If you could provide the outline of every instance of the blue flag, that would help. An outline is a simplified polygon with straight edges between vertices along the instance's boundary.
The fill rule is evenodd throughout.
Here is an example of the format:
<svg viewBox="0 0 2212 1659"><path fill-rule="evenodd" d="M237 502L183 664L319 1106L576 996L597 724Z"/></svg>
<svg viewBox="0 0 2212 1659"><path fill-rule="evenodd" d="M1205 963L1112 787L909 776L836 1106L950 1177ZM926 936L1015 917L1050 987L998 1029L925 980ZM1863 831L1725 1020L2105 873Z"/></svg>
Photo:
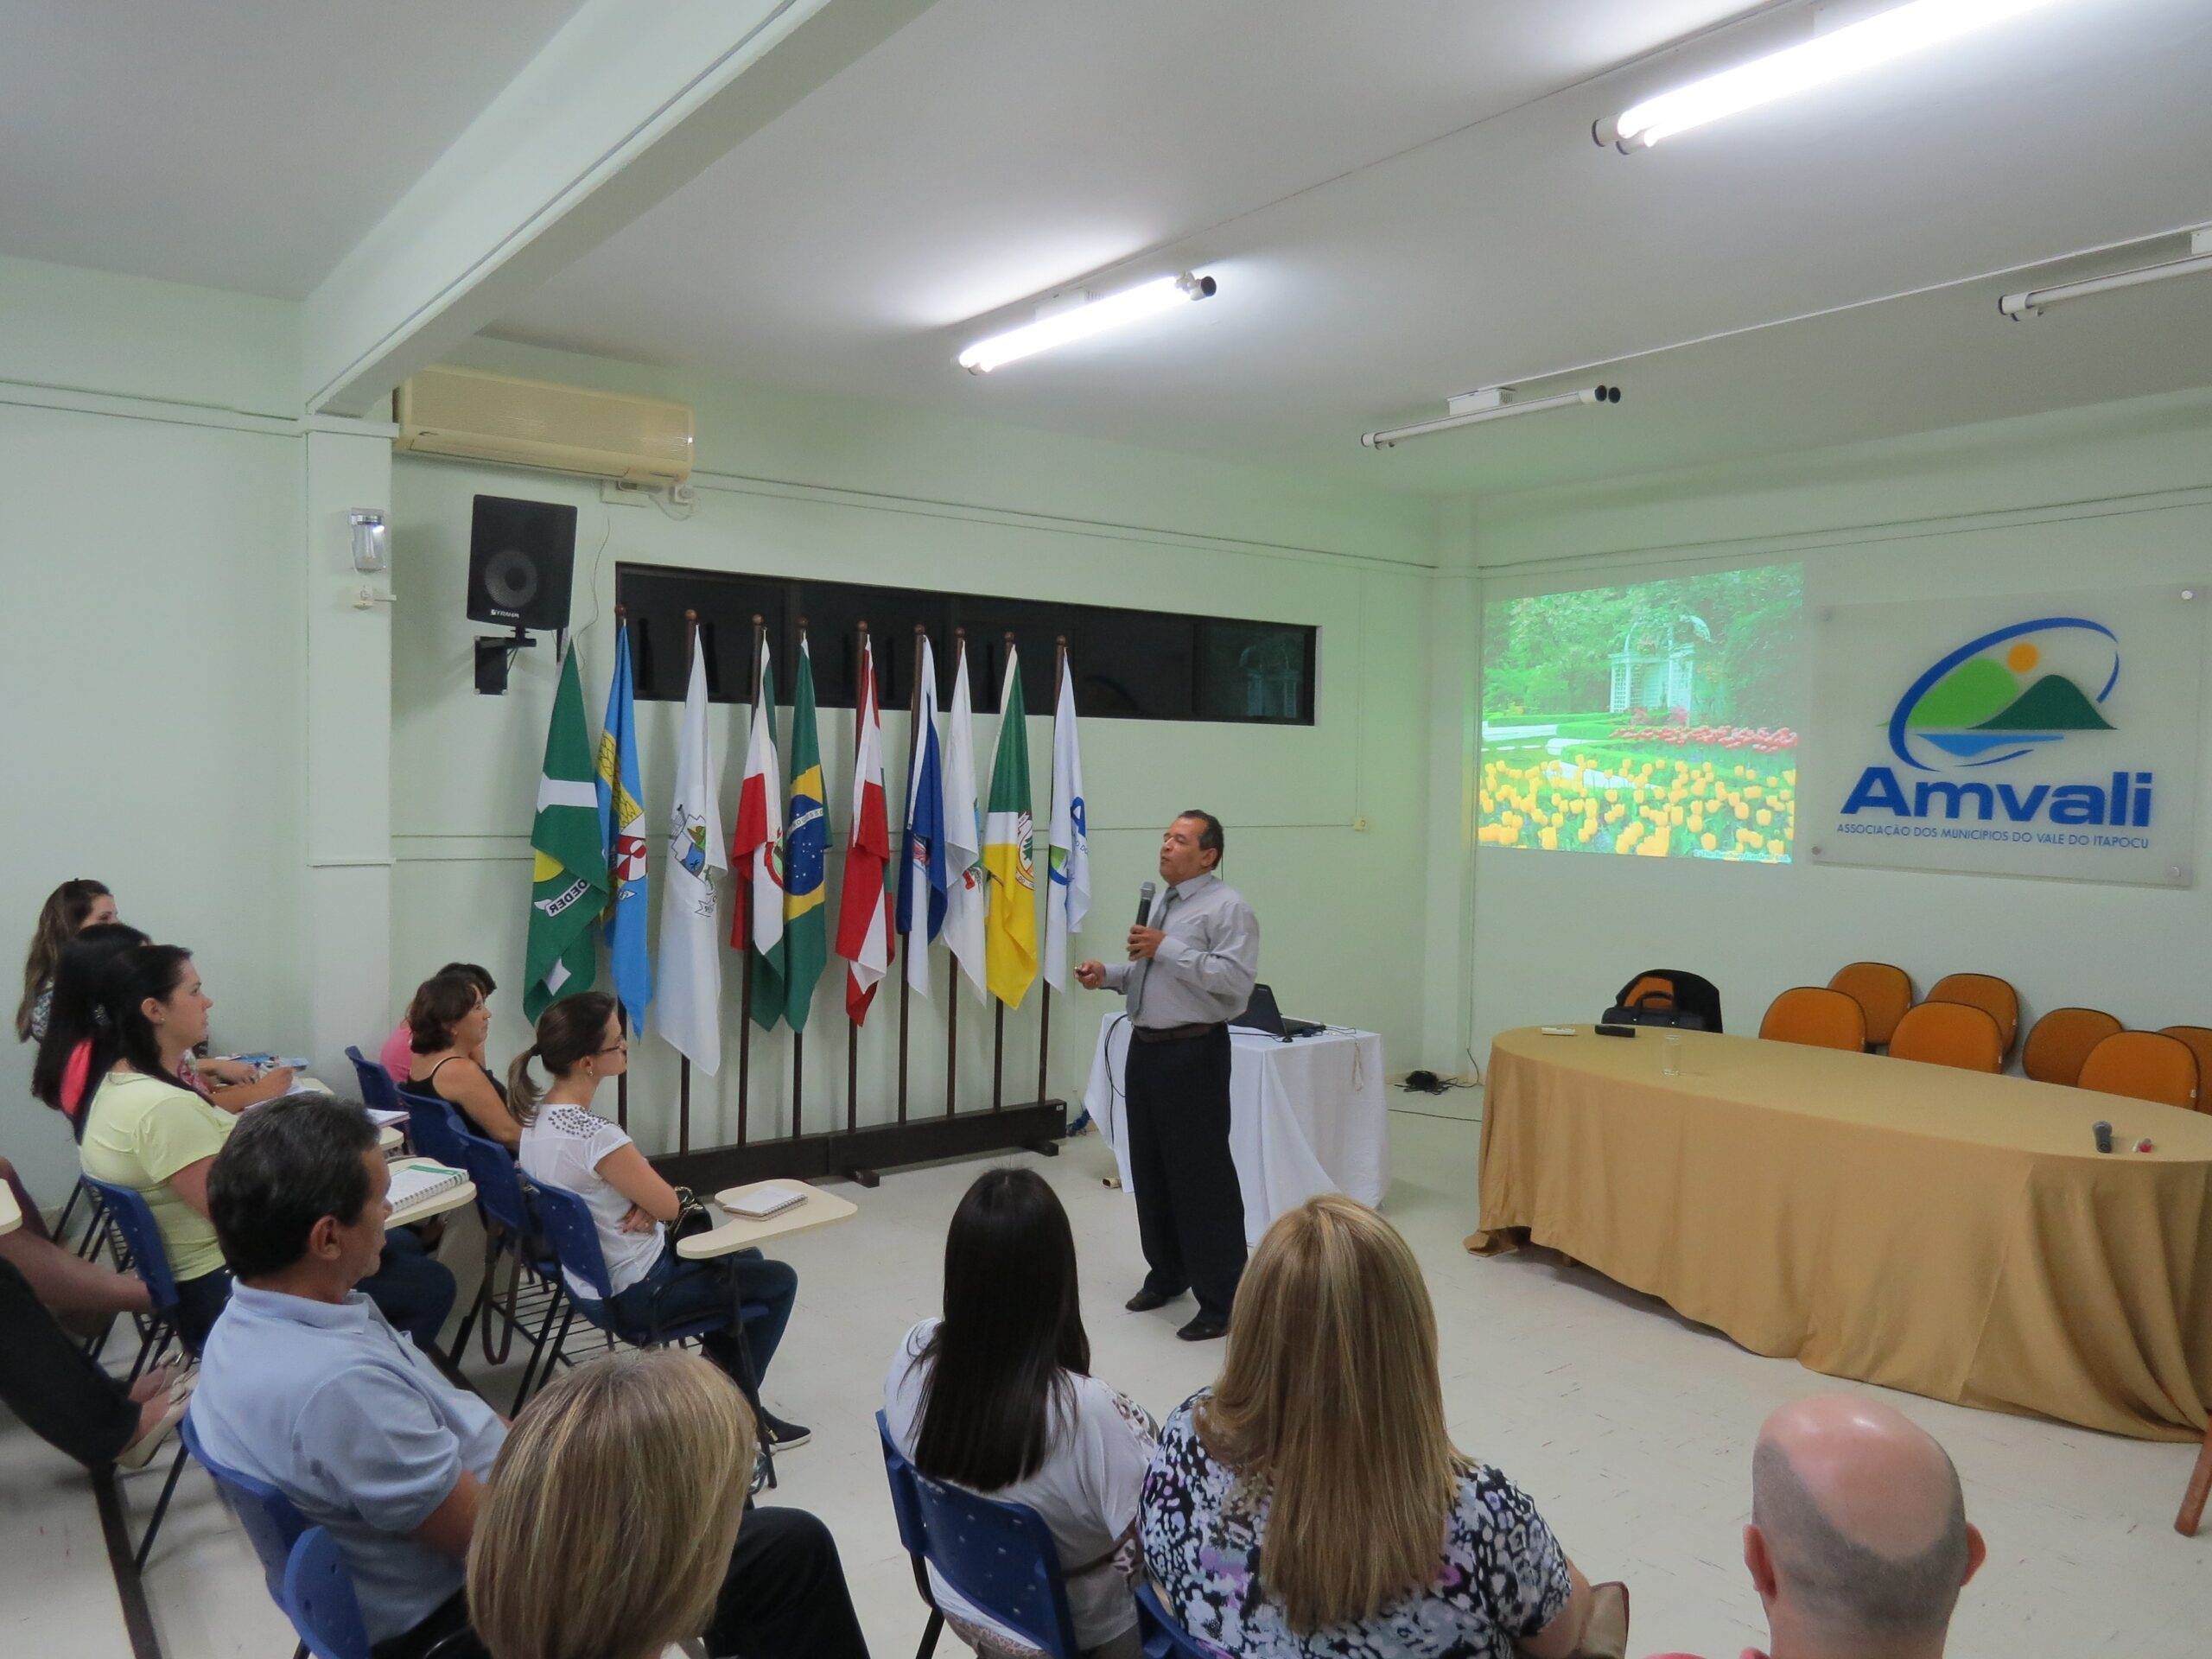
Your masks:
<svg viewBox="0 0 2212 1659"><path fill-rule="evenodd" d="M925 635L916 670L921 683L907 798L905 856L900 865L896 918L897 931L907 938L906 969L908 985L925 996L929 992L928 944L942 932L947 911L948 861L938 742L936 728L936 676L932 652ZM926 894L925 913L917 913Z"/></svg>
<svg viewBox="0 0 2212 1659"><path fill-rule="evenodd" d="M634 722L632 677L626 623L618 625L615 664L596 762L596 780L601 839L613 895L604 918L616 996L627 1010L632 1028L641 1028L644 1013L652 996L652 969L647 944L647 854Z"/></svg>

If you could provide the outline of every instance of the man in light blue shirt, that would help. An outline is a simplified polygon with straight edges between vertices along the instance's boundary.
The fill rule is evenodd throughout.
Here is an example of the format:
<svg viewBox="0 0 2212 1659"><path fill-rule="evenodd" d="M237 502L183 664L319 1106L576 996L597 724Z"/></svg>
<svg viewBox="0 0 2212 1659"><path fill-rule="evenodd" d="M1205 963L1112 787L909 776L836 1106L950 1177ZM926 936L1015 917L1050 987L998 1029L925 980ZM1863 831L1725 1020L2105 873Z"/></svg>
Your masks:
<svg viewBox="0 0 2212 1659"><path fill-rule="evenodd" d="M373 1128L360 1106L315 1098L273 1102L246 1115L215 1160L207 1178L211 1220L238 1282L205 1347L190 1418L211 1460L277 1488L310 1522L331 1530L352 1575L376 1659L480 1659L484 1650L469 1628L463 1571L480 1500L506 1433L505 1422L474 1393L449 1381L353 1287L375 1268L382 1250L390 1180ZM704 1639L708 1654L758 1659L868 1659L834 1541L817 1517L796 1510L748 1505Z"/></svg>
<svg viewBox="0 0 2212 1659"><path fill-rule="evenodd" d="M365 1113L325 1102L266 1105L243 1119L211 1171L207 1191L214 1226L238 1281L206 1344L191 1419L211 1459L276 1487L311 1523L330 1529L351 1570L370 1641L384 1654L416 1652L465 1623L464 1563L481 1489L505 1435L502 1419L479 1397L451 1383L353 1285L376 1269L384 1245L389 1173Z"/></svg>

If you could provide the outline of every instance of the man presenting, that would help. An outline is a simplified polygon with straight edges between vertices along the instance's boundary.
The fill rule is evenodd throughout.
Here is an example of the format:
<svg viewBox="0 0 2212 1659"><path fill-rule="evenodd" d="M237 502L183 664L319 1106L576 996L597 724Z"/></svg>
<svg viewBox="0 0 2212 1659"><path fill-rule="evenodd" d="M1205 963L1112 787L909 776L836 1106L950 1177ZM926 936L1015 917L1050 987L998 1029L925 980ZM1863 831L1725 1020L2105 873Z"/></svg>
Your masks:
<svg viewBox="0 0 2212 1659"><path fill-rule="evenodd" d="M1080 984L1123 993L1132 1027L1125 1082L1129 1164L1148 1276L1126 1306L1135 1313L1161 1307L1190 1287L1197 1294L1198 1313L1176 1332L1185 1341L1223 1337L1245 1259L1243 1205L1229 1142L1231 1048L1226 1022L1246 1008L1255 982L1259 928L1250 907L1217 873L1225 847L1222 825L1211 813L1192 810L1178 816L1163 835L1158 871L1167 889L1154 901L1147 922L1129 930L1126 963L1082 963L1076 971Z"/></svg>

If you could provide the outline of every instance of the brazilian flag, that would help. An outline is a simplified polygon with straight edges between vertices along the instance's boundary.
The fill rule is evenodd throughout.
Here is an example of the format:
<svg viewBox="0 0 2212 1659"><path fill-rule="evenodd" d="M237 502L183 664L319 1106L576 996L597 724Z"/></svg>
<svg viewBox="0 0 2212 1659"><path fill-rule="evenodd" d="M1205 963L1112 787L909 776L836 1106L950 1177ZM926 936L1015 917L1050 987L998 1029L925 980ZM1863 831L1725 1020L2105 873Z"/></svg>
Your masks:
<svg viewBox="0 0 2212 1659"><path fill-rule="evenodd" d="M807 643L802 635L798 649L791 744L791 786L787 805L785 849L784 1016L794 1032L804 1029L813 994L827 960L826 864L828 830L815 693Z"/></svg>
<svg viewBox="0 0 2212 1659"><path fill-rule="evenodd" d="M600 834L597 785L575 652L572 647L563 662L546 742L531 838L535 855L525 964L524 1014L533 1022L551 1001L592 988L596 976L596 941L593 925L610 898L608 870Z"/></svg>

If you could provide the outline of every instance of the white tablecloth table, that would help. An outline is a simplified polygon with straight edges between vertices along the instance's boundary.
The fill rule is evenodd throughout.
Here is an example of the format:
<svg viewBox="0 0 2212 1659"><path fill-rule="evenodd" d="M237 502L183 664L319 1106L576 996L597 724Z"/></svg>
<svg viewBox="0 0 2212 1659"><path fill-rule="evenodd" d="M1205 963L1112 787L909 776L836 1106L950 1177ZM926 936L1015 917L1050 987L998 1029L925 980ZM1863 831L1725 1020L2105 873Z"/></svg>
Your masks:
<svg viewBox="0 0 2212 1659"><path fill-rule="evenodd" d="M1286 1043L1261 1033L1232 1028L1230 1146L1243 1198L1248 1244L1256 1244L1275 1217L1319 1193L1337 1192L1379 1207L1388 1185L1389 1160L1382 1039L1376 1033L1336 1029ZM1103 1022L1083 1103L1107 1142L1115 1148L1124 1189L1131 1180L1124 1122L1123 1077L1131 1033L1126 1017L1118 1014Z"/></svg>

